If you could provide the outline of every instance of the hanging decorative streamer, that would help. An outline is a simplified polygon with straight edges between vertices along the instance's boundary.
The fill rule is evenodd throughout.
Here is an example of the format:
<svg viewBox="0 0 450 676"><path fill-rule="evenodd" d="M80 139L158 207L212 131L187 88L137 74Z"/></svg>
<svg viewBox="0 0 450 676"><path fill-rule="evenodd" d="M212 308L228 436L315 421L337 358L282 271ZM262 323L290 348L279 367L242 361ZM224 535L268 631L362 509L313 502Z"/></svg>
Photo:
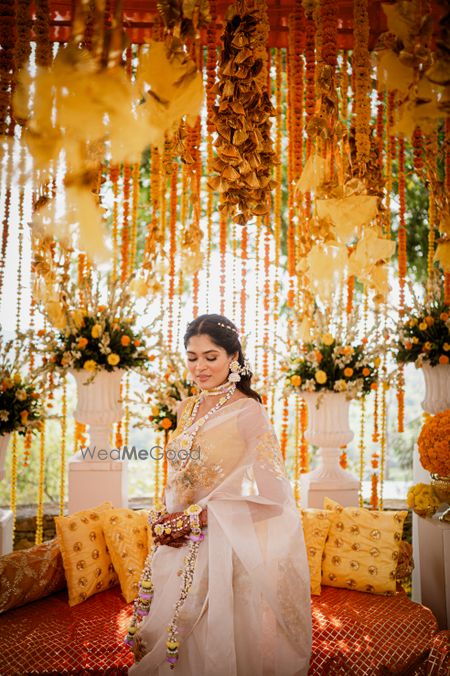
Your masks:
<svg viewBox="0 0 450 676"><path fill-rule="evenodd" d="M18 462L17 445L17 433L13 432L11 440L11 463L10 486L10 509L13 515L13 537L14 539L16 524L17 496L17 466Z"/></svg>
<svg viewBox="0 0 450 676"><path fill-rule="evenodd" d="M369 48L369 29L368 0L354 0L353 27L354 44L353 49L353 62L355 113L354 123L355 127L356 154L359 176L365 177L370 155L370 112L371 70Z"/></svg>
<svg viewBox="0 0 450 676"><path fill-rule="evenodd" d="M398 183L399 205L398 247L399 298L399 316L401 320L405 310L405 283L407 270L406 247L406 188L405 165L405 142L403 138L400 138L398 148ZM404 365L400 365L397 382L398 422L398 432L404 432L404 399L405 395L404 390L405 383L404 374Z"/></svg>
<svg viewBox="0 0 450 676"><path fill-rule="evenodd" d="M213 121L213 108L215 101L216 95L213 88L215 83L216 77L217 50L216 45L216 21L217 21L215 0L210 0L210 7L211 21L208 25L207 30L206 86L206 105L207 111L206 126L207 134L206 138L207 154L207 172L209 176L213 173L213 169L212 165L214 160L213 145L213 135L215 128ZM206 279L206 286L205 290L206 298L206 312L209 312L210 294L211 264L212 241L213 231L213 215L214 193L210 187L206 184L207 197L206 202L206 218L207 222L206 245L206 267L205 271Z"/></svg>
<svg viewBox="0 0 450 676"><path fill-rule="evenodd" d="M444 142L445 152L444 162L445 166L445 185L447 194L450 194L450 118L447 118L445 124L445 138ZM450 305L450 273L448 272L444 274L444 300L447 305Z"/></svg>
<svg viewBox="0 0 450 676"><path fill-rule="evenodd" d="M60 420L61 424L60 455L60 474L59 497L59 515L64 516L65 490L66 466L66 454L67 432L67 375L63 373L62 380L61 418Z"/></svg>
<svg viewBox="0 0 450 676"><path fill-rule="evenodd" d="M366 406L366 398L364 395L361 400L360 407L360 417L359 440L358 448L359 450L359 506L363 507L364 502L363 497L363 493L362 489L364 477L365 461L365 428Z"/></svg>
<svg viewBox="0 0 450 676"><path fill-rule="evenodd" d="M123 187L122 206L123 210L122 219L121 246L121 282L125 281L129 274L130 262L130 201L131 179L131 167L128 163L124 163L123 168Z"/></svg>
<svg viewBox="0 0 450 676"><path fill-rule="evenodd" d="M220 309L220 314L225 315L225 307L226 261L227 231L227 218L224 212L220 210L220 226L219 239L220 261L220 282L219 287Z"/></svg>
<svg viewBox="0 0 450 676"><path fill-rule="evenodd" d="M118 164L111 164L109 171L109 175L112 185L113 198L112 213L112 235L113 257L112 264L112 278L113 282L117 279L118 273L119 258L118 247L119 228L118 224L119 194L119 189L120 167Z"/></svg>
<svg viewBox="0 0 450 676"><path fill-rule="evenodd" d="M247 294L247 271L248 249L248 225L243 225L241 233L241 280L240 303L240 330L242 335L244 335L246 330Z"/></svg>
<svg viewBox="0 0 450 676"><path fill-rule="evenodd" d="M300 472L305 473L309 471L308 443L305 437L306 432L308 423L308 409L305 401L302 398L300 405Z"/></svg>
<svg viewBox="0 0 450 676"><path fill-rule="evenodd" d="M134 272L137 263L136 259L137 253L137 240L138 218L140 184L140 166L137 162L132 165L131 177L132 179L132 206L131 225L130 248L130 258L129 273Z"/></svg>
<svg viewBox="0 0 450 676"><path fill-rule="evenodd" d="M301 450L300 437L300 399L299 395L296 395L295 400L295 431L294 446L295 450L294 461L294 498L298 509L300 505L300 489L299 485L301 460L300 455Z"/></svg>
<svg viewBox="0 0 450 676"><path fill-rule="evenodd" d="M46 432L46 423L45 419L41 424L39 442L39 467L38 482L37 501L36 524L35 544L41 544L43 539L43 528L44 506L44 494L45 472L45 454Z"/></svg>
<svg viewBox="0 0 450 676"><path fill-rule="evenodd" d="M257 217L256 222L256 236L254 248L255 254L255 288L257 292L255 295L255 300L256 304L254 321L255 321L254 329L255 337L255 361L254 366L256 374L259 374L259 357L260 351L258 348L261 342L260 331L260 323L259 319L261 310L260 298L261 294L257 293L260 288L261 258L261 245L262 221L261 217Z"/></svg>
<svg viewBox="0 0 450 676"><path fill-rule="evenodd" d="M263 333L263 345L269 345L270 304L270 235L268 225L265 221L264 224L264 265L263 310L263 324L264 328ZM262 357L262 377L264 383L268 382L269 372L269 359L267 350L264 350ZM262 399L265 406L268 402L267 394L263 394Z"/></svg>
<svg viewBox="0 0 450 676"><path fill-rule="evenodd" d="M282 420L281 430L280 437L280 448L281 452L284 462L286 462L287 447L288 439L289 415L289 402L287 397L283 397Z"/></svg>
<svg viewBox="0 0 450 676"><path fill-rule="evenodd" d="M170 230L169 251L169 276L168 299L168 315L167 338L169 349L173 349L173 335L174 331L173 320L173 312L175 289L175 285L176 271L175 267L176 255L176 236L177 214L177 208L178 196L177 191L178 165L173 161L170 179L170 217L169 226Z"/></svg>

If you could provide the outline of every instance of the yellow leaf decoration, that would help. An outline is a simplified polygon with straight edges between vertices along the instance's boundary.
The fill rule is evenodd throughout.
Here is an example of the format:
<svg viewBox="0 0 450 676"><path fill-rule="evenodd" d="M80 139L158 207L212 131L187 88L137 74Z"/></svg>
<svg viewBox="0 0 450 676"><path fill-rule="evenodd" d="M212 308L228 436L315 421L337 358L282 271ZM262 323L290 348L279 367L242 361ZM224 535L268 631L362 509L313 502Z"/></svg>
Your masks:
<svg viewBox="0 0 450 676"><path fill-rule="evenodd" d="M376 228L365 228L362 236L349 258L349 274L355 275L358 279L371 287L376 289L380 294L385 295L389 289L388 283L387 268L384 263L390 259L394 253L395 249L395 242L389 239L379 236Z"/></svg>
<svg viewBox="0 0 450 676"><path fill-rule="evenodd" d="M334 224L336 235L341 242L347 243L353 239L357 233L358 227L368 223L377 215L377 197L366 195L352 195L352 196L336 199L317 200L316 205L319 218L330 218Z"/></svg>
<svg viewBox="0 0 450 676"><path fill-rule="evenodd" d="M61 241L64 246L68 247L73 245L72 238L75 225L78 229L78 245L81 250L86 252L90 257L98 262L106 261L111 254L106 247L107 232L103 224L96 197L87 189L79 186L69 186L64 193L64 204L58 204L54 199L34 214L33 225L46 233Z"/></svg>
<svg viewBox="0 0 450 676"><path fill-rule="evenodd" d="M306 162L299 180L297 184L297 189L302 193L314 191L324 183L326 175L326 163L324 158L316 154L312 154Z"/></svg>
<svg viewBox="0 0 450 676"><path fill-rule="evenodd" d="M414 79L414 69L403 64L398 57L392 50L386 49L379 53L377 70L378 76L378 89L397 90L403 93L407 93Z"/></svg>
<svg viewBox="0 0 450 676"><path fill-rule="evenodd" d="M388 31L399 37L405 45L408 45L414 32L414 24L417 13L417 2L414 0L401 0L393 4L382 3L382 8L386 16L387 20Z"/></svg>
<svg viewBox="0 0 450 676"><path fill-rule="evenodd" d="M331 296L336 287L337 281L344 273L347 263L347 250L345 246L337 242L323 244L317 244L313 246L307 257L309 268L309 274L312 285L322 300L328 300Z"/></svg>

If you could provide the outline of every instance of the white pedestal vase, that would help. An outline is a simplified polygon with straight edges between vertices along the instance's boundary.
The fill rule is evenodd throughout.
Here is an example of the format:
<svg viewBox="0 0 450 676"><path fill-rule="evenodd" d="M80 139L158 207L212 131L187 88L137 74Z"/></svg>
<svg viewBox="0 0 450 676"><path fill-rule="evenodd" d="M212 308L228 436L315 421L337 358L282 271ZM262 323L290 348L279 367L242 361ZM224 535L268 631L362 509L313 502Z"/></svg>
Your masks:
<svg viewBox="0 0 450 676"><path fill-rule="evenodd" d="M422 409L426 412L434 415L450 408L450 364L441 364L434 366L427 364L423 364L422 369L424 375L426 391L424 400L422 403Z"/></svg>
<svg viewBox="0 0 450 676"><path fill-rule="evenodd" d="M341 450L340 446L348 444L352 440L354 435L349 426L349 409L350 401L346 397L345 393L326 392L301 393L308 407L308 426L305 436L308 441L319 447L319 466L311 472L301 475L300 484L301 507L323 508L323 497L329 497L344 506L357 506L359 502L359 480L347 470L342 469L339 463Z"/></svg>
<svg viewBox="0 0 450 676"><path fill-rule="evenodd" d="M4 555L13 551L13 524L14 520L12 511L8 509L0 509L0 555ZM5 472L6 456L11 433L0 435L0 481L5 478Z"/></svg>
<svg viewBox="0 0 450 676"><path fill-rule="evenodd" d="M425 603L424 599L428 599L433 584L434 576L429 576L429 568L422 570L422 564L430 554L429 549L429 541L423 536L430 528L429 523L436 527L428 532L437 532L437 523L439 523L437 515L431 520L424 519L413 512L413 527L412 538L415 566L412 576L412 600ZM450 408L450 365L440 365L433 366L425 363L422 367L425 384L425 397L421 404L423 409L427 413L434 415ZM414 450L413 471L413 484L421 482L431 484L431 477L429 472L423 468L420 461L416 443ZM447 585L450 591L450 576ZM450 601L448 613L450 613ZM446 536L450 539L450 535Z"/></svg>
<svg viewBox="0 0 450 676"><path fill-rule="evenodd" d="M69 513L92 507L104 501L111 501L114 507L124 507L128 506L127 485L127 461L111 459L111 446L109 440L113 423L119 421L123 415L123 409L120 400L120 384L125 371L118 369L110 372L105 370L98 372L91 383L85 384L93 374L80 370L71 372L77 382L77 406L74 412L75 420L89 425L90 443L85 449L81 449L69 461L69 484L68 507Z"/></svg>

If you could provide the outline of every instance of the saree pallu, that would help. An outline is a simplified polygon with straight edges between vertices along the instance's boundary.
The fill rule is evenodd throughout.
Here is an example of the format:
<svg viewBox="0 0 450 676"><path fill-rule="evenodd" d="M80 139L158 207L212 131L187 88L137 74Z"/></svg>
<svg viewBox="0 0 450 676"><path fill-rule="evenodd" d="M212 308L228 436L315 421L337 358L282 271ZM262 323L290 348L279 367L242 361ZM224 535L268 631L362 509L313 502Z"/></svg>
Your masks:
<svg viewBox="0 0 450 676"><path fill-rule="evenodd" d="M179 659L173 671L165 660L167 632L181 588L181 574L187 549L161 546L154 555L152 569L154 592L150 613L139 628L139 639L147 654L128 671L133 676L160 676L170 673L181 676L300 676L307 675L311 651L311 606L309 588L309 571L300 519L285 471L276 436L263 406L253 399L241 398L225 406L208 419L196 436L191 456L187 462L175 458L171 461L165 496L168 512L181 511L194 502L208 509L208 525L206 537L200 545L192 584L178 620Z"/></svg>

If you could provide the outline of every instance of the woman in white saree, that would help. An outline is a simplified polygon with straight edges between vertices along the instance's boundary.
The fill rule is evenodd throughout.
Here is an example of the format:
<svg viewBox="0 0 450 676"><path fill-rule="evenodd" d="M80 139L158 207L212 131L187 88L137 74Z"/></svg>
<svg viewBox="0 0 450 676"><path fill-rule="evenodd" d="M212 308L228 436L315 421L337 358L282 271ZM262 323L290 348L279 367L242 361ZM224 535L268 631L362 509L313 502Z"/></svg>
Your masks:
<svg viewBox="0 0 450 676"><path fill-rule="evenodd" d="M201 394L183 402L176 432L168 447L169 473L164 504L153 513L153 529L156 545L150 554L143 574L135 614L128 636L138 661L128 672L133 676L161 676L174 670L181 676L302 676L307 674L311 648L311 622L309 573L300 518L284 468L275 434L257 394L250 388L251 374L244 358L236 328L229 320L219 315L202 315L188 325L185 341L190 375L201 389Z"/></svg>

